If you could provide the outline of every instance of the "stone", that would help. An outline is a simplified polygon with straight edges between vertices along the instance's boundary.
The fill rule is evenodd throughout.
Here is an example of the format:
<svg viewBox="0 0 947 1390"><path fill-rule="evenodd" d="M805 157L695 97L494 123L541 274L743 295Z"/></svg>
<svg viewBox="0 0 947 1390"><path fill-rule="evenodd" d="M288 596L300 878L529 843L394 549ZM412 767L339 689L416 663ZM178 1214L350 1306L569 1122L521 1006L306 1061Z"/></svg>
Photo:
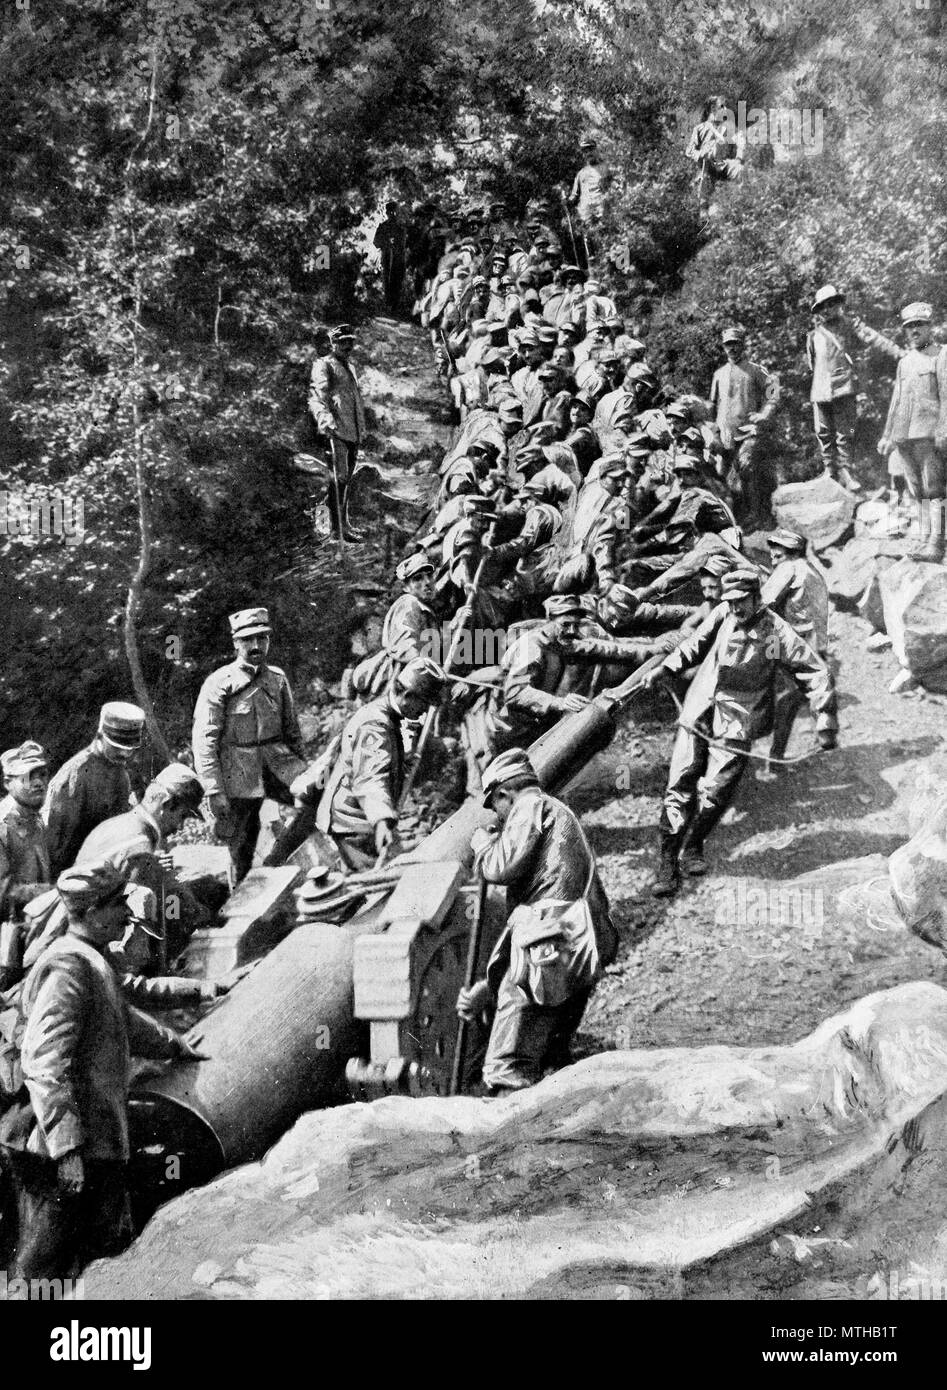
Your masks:
<svg viewBox="0 0 947 1390"><path fill-rule="evenodd" d="M880 583L885 629L891 637L894 654L905 669L928 690L947 693L947 566L904 557L880 576Z"/></svg>
<svg viewBox="0 0 947 1390"><path fill-rule="evenodd" d="M815 478L804 482L784 484L773 491L772 508L778 524L800 532L808 537L814 549L819 552L838 542L851 528L856 504L851 494L837 482L823 473Z"/></svg>
<svg viewBox="0 0 947 1390"><path fill-rule="evenodd" d="M700 1276L709 1261L753 1243L765 1250L825 1198L843 1224L869 1220L865 1191L896 1178L890 1156L906 1126L915 1126L918 1152L943 1146L944 1107L936 1104L947 1088L947 991L929 982L914 982L861 998L794 1045L613 1050L567 1067L534 1087L502 1099L395 1097L308 1113L257 1163L238 1167L207 1186L183 1194L157 1212L135 1244L115 1260L96 1262L84 1272L86 1297L116 1299L192 1297L196 1280L209 1297L468 1299L623 1297L620 1288Z"/></svg>

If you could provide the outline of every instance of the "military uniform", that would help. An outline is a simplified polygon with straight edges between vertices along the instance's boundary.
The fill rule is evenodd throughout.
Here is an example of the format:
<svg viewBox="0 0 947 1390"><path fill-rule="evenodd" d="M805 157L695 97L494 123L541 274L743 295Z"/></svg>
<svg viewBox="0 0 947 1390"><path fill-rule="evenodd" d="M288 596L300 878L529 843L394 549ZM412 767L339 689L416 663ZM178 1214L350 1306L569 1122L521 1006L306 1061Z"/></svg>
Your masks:
<svg viewBox="0 0 947 1390"><path fill-rule="evenodd" d="M617 952L617 938L593 853L573 811L535 785L520 789L504 826L477 849L475 862L486 883L505 886L509 921L488 962L486 978L497 1003L483 1068L483 1081L488 1088L519 1089L539 1081L546 1066L562 1066L568 1059L568 1047L595 984ZM484 778L485 794L493 787L490 768Z"/></svg>
<svg viewBox="0 0 947 1390"><path fill-rule="evenodd" d="M213 672L202 685L195 707L192 736L195 769L207 796L222 794L230 800L230 817L224 831L238 881L249 871L260 826L260 808L267 795L287 802L289 785L305 768L301 736L291 689L284 670L264 662L258 669L238 659ZM252 615L266 610L246 610Z"/></svg>
<svg viewBox="0 0 947 1390"><path fill-rule="evenodd" d="M804 554L795 554L779 561L762 585L761 601L785 621L824 661L828 662L828 628L829 602L827 585L824 576ZM769 756L775 760L784 756L796 716L805 701L795 681L785 672L780 672L774 686L773 733ZM776 536L785 535L793 538L802 549L805 544L804 538L789 532L777 532Z"/></svg>
<svg viewBox="0 0 947 1390"><path fill-rule="evenodd" d="M684 831L695 805L703 839L729 805L746 768L746 754L753 741L771 728L774 677L780 668L787 670L805 691L816 719L816 731L834 734L837 728L835 687L827 665L785 621L762 605L748 626L741 625L727 603L719 604L699 628L663 660L662 672L675 676L700 663L684 702L672 756L661 821L662 829L676 836ZM702 735L713 737L718 746L709 746Z"/></svg>
<svg viewBox="0 0 947 1390"><path fill-rule="evenodd" d="M381 639L381 650L360 663L353 674L353 684L362 698L374 698L381 694L390 679L405 665L418 656L436 654L429 650L431 634L438 631L436 617L430 606L412 594L405 593L398 596L387 612L383 625Z"/></svg>
<svg viewBox="0 0 947 1390"><path fill-rule="evenodd" d="M136 707L119 701L103 706L99 732L92 743L68 760L51 779L42 812L47 831L52 873L54 877L73 864L80 847L91 830L102 821L128 809L133 800L131 779L125 763L107 755L109 743L118 743L120 747L132 749L140 745L144 714Z"/></svg>
<svg viewBox="0 0 947 1390"><path fill-rule="evenodd" d="M46 830L39 812L23 806L8 795L0 799L0 922L19 919L23 905L51 887L52 877Z"/></svg>

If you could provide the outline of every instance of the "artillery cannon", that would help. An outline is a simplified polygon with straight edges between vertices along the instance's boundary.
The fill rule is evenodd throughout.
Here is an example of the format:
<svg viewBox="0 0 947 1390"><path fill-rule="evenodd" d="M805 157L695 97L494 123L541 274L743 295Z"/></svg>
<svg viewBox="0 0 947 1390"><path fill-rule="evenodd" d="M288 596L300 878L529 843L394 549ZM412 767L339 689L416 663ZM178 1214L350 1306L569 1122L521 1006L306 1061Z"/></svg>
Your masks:
<svg viewBox="0 0 947 1390"><path fill-rule="evenodd" d="M306 1110L394 1093L449 1093L457 1038L456 997L463 982L472 912L470 836L491 817L478 798L471 798L413 849L391 863L398 882L371 886L365 903L348 921L294 923L292 893L305 877L311 851L303 844L285 867L254 870L225 907L225 927L201 935L192 948L192 961L202 973L215 953L231 952L230 964L273 945L257 966L195 1026L188 1038L209 1055L199 1063L178 1063L133 1087L131 1111L136 1153L135 1180L141 1217L174 1194L229 1167L258 1159ZM635 694L642 674L662 659L656 656L616 688L602 692L580 711L564 717L529 748L542 787L557 793L612 739L620 714ZM505 920L502 889L487 892L477 973L481 973ZM486 1039L474 1034L457 1080L462 1091L475 1073ZM262 894L261 912L247 914L245 903Z"/></svg>

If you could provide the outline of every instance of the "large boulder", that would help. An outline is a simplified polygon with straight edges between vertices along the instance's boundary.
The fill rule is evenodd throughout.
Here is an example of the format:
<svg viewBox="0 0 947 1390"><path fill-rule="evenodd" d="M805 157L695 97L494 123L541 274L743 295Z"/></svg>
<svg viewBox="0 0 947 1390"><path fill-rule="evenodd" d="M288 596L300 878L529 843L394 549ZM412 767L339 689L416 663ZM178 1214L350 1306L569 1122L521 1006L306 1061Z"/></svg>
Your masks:
<svg viewBox="0 0 947 1390"><path fill-rule="evenodd" d="M863 535L852 538L842 547L823 556L824 571L830 595L835 601L850 604L857 603L864 615L872 621L872 614L881 614L881 605L879 583L881 575L899 559L910 553L912 542L906 539L892 538L879 539Z"/></svg>
<svg viewBox="0 0 947 1390"><path fill-rule="evenodd" d="M927 688L934 691L947 692L947 566L904 557L879 576L885 628L891 638L894 652L903 667Z"/></svg>
<svg viewBox="0 0 947 1390"><path fill-rule="evenodd" d="M856 505L851 494L838 483L823 473L815 478L804 482L784 484L773 492L772 509L778 523L800 532L808 537L814 549L819 552L838 542L851 529Z"/></svg>
<svg viewBox="0 0 947 1390"><path fill-rule="evenodd" d="M742 1047L718 1046L609 1052L577 1063L524 1092L496 1101L469 1098L391 1099L309 1113L264 1159L181 1196L158 1212L134 1246L117 1260L95 1263L85 1273L88 1298L404 1298L629 1297L641 1280L676 1293L684 1276L748 1242L776 1239L825 1195L836 1212L860 1220L866 1182L889 1182L896 1140L947 1090L947 992L931 983L911 983L861 999L793 1046Z"/></svg>

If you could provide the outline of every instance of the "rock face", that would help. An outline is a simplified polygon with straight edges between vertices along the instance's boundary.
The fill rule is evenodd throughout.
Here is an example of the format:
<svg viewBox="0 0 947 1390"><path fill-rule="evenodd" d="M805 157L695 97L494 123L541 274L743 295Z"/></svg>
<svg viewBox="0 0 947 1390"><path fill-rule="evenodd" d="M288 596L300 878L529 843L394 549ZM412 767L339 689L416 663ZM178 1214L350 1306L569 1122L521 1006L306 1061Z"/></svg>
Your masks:
<svg viewBox="0 0 947 1390"><path fill-rule="evenodd" d="M876 626L880 626L881 618L880 576L908 553L913 542L897 538L879 539L864 535L851 539L840 549L824 557L826 581L832 598L843 603L857 603L860 610ZM877 614L878 622L873 621Z"/></svg>
<svg viewBox="0 0 947 1390"><path fill-rule="evenodd" d="M502 1100L397 1098L306 1114L267 1156L171 1203L160 1211L130 1251L86 1270L86 1294L92 1298L404 1298L625 1297L644 1280L653 1291L679 1292L684 1275L748 1242L775 1239L829 1190L837 1211L858 1207L866 1180L886 1181L899 1135L947 1090L947 991L917 982L864 998L795 1045L754 1048L710 1047L609 1052L573 1065L528 1091Z"/></svg>
<svg viewBox="0 0 947 1390"><path fill-rule="evenodd" d="M880 587L886 630L891 638L894 652L903 667L927 688L934 691L947 692L947 567L904 557L880 576Z"/></svg>
<svg viewBox="0 0 947 1390"><path fill-rule="evenodd" d="M839 541L852 526L856 505L850 493L834 480L823 474L806 482L785 484L777 488L773 493L772 508L778 524L801 532L808 537L814 549L818 552Z"/></svg>

